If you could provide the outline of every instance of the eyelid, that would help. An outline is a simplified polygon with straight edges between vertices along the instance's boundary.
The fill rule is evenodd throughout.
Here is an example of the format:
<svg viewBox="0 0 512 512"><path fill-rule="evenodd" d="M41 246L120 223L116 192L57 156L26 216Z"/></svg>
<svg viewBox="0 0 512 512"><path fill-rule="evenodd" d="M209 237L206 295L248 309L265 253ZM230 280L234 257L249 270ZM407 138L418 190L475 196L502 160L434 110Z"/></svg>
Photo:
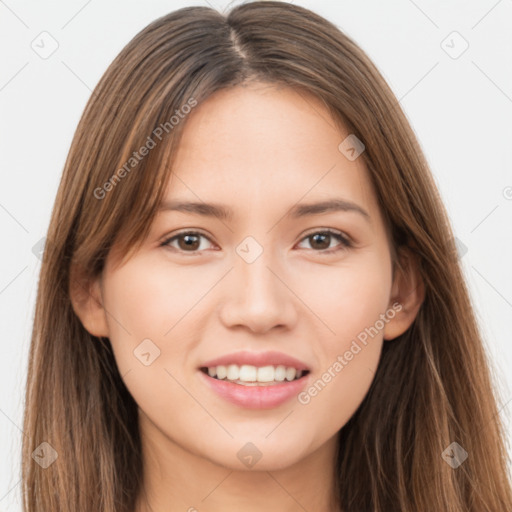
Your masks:
<svg viewBox="0 0 512 512"><path fill-rule="evenodd" d="M335 234L341 236L346 239L346 240L351 242L353 241L351 237L349 235L342 231L333 228L327 227L317 227L310 230L309 230L304 234L302 236L301 241L305 238L314 234L321 233Z"/></svg>

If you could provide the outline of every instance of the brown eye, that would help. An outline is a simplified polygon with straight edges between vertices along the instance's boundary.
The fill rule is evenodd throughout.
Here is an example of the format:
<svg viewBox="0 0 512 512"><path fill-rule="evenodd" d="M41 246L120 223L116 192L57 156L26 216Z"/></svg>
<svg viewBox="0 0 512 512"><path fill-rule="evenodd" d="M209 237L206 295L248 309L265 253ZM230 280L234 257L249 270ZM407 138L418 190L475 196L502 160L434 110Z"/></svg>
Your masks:
<svg viewBox="0 0 512 512"><path fill-rule="evenodd" d="M162 243L162 246L167 246L177 250L178 251L192 253L201 252L199 251L206 248L204 247L201 248L201 239L210 241L206 236L198 232L188 231L180 233L169 238ZM177 246L173 245L177 242Z"/></svg>
<svg viewBox="0 0 512 512"><path fill-rule="evenodd" d="M200 245L200 236L193 234L184 234L186 235L181 235L177 238L180 249L186 250L190 249L193 250L197 249Z"/></svg>
<svg viewBox="0 0 512 512"><path fill-rule="evenodd" d="M313 242L312 244L313 248L326 249L328 249L330 245L331 236L330 234L322 233L316 233L318 234L310 235L309 239Z"/></svg>
<svg viewBox="0 0 512 512"><path fill-rule="evenodd" d="M325 230L312 233L306 236L303 240L308 240L311 247L318 252L328 254L352 247L352 244L349 239L338 232L330 230ZM336 239L339 243L337 246L331 247L331 242Z"/></svg>

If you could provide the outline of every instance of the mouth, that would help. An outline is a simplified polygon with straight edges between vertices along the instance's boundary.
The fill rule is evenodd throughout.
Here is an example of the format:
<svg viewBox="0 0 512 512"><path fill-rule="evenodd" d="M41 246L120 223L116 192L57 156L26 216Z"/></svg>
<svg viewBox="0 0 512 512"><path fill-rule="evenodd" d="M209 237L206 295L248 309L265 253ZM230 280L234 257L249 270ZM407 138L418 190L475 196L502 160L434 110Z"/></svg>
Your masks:
<svg viewBox="0 0 512 512"><path fill-rule="evenodd" d="M231 364L206 367L201 367L200 370L213 379L227 382L244 386L267 386L278 385L299 380L304 378L309 374L309 370L298 369L290 366L278 365L268 365L259 367L251 365L239 365Z"/></svg>
<svg viewBox="0 0 512 512"><path fill-rule="evenodd" d="M235 365L231 364L227 366L212 366L199 368L198 374L206 387L218 397L238 407L249 409L272 409L288 403L306 387L310 379L310 371L305 369L298 369L281 365L256 367L251 365Z"/></svg>
<svg viewBox="0 0 512 512"><path fill-rule="evenodd" d="M288 403L302 391L309 383L313 375L312 368L300 359L280 351L272 351L258 352L242 350L207 361L203 361L197 369L200 380L213 395L238 407L253 409L271 409Z"/></svg>

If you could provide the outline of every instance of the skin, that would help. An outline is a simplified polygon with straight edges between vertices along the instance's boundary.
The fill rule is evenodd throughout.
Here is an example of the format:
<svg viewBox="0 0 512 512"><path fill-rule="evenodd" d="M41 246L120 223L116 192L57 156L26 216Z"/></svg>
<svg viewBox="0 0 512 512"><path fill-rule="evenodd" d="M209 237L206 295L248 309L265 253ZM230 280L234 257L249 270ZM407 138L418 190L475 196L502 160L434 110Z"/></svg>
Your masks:
<svg viewBox="0 0 512 512"><path fill-rule="evenodd" d="M74 307L90 333L110 338L121 375L139 407L144 459L144 496L139 500L137 511L171 512L178 511L334 511L332 470L337 434L362 403L374 376L384 339L392 340L411 326L424 296L414 258L392 279L391 247L363 158L351 161L337 148L350 132L341 133L325 108L314 96L276 85L252 83L215 93L187 116L185 129L165 198L220 203L233 208L234 219L226 221L185 212L163 211L156 216L144 246L126 261L120 261L112 250L100 279L90 284L89 300L74 299ZM300 404L296 397L275 408L254 411L231 404L212 392L199 377L198 368L204 361L239 350L285 352L307 363L311 369L305 389L320 378L350 347L357 335L371 326L398 301L402 307L350 362L307 404ZM310 203L334 197L352 201L368 212L370 220L354 212L337 211L295 219L285 216L296 203ZM235 249L249 235L264 249L261 255L249 265ZM161 354L147 367L133 353L142 340L150 338ZM203 231L194 249L187 249L182 238L162 247L164 241L185 228ZM247 442L253 443L263 456L251 469L245 466L236 455ZM345 247L334 237L318 241L308 236L328 228L341 232L352 241L353 247ZM326 255L327 248L341 249Z"/></svg>

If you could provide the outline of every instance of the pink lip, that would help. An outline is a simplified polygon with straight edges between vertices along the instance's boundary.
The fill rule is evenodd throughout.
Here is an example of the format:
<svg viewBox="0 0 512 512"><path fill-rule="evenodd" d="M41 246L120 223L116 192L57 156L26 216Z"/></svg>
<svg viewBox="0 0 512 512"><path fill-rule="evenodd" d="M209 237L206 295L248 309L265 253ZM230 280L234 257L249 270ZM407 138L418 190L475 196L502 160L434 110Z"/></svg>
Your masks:
<svg viewBox="0 0 512 512"><path fill-rule="evenodd" d="M310 370L310 368L303 362L293 357L283 353L275 351L257 352L242 351L230 354L211 360L204 362L201 367L227 366L231 364L242 365L252 365L258 367L268 366L270 365L275 366L282 365L288 367L292 367L298 370Z"/></svg>
<svg viewBox="0 0 512 512"><path fill-rule="evenodd" d="M287 381L277 384L272 384L261 386L247 386L213 378L199 369L200 378L204 380L205 384L224 399L238 406L253 409L267 409L279 406L299 394L309 380L310 373L298 379L289 382Z"/></svg>

